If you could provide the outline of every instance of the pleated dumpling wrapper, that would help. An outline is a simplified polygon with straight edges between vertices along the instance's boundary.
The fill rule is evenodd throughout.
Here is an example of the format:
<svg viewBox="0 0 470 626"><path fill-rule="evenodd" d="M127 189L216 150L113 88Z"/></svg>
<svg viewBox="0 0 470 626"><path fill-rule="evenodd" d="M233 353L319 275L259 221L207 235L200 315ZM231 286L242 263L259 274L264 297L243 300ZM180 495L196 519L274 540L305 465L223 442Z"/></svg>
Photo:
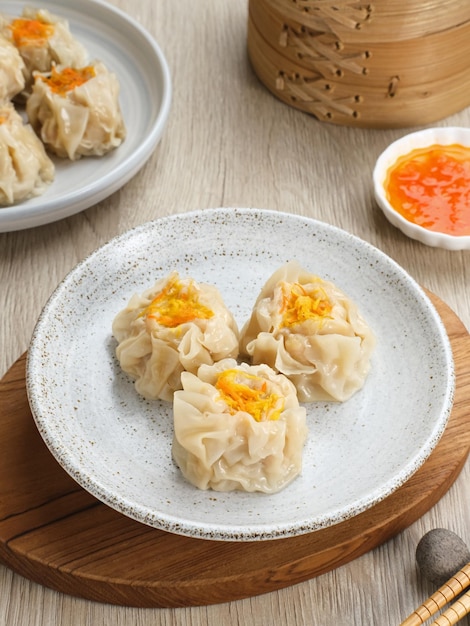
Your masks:
<svg viewBox="0 0 470 626"><path fill-rule="evenodd" d="M73 68L61 66L53 67L50 73L36 73L32 92L26 103L26 110L29 121L45 145L47 149L60 157L76 160L83 156L101 156L118 147L126 137L126 130L119 102L119 82L115 74L109 71L103 63L99 62L80 68Z"/></svg>
<svg viewBox="0 0 470 626"><path fill-rule="evenodd" d="M183 389L174 393L173 406L174 432L172 455L186 480L200 489L225 492L237 490L251 492L276 493L288 485L301 473L303 450L307 435L306 414L305 407L299 405L294 385L285 377L275 372L268 365L251 366L245 363L238 364L235 359L225 359L211 366L204 365L199 368L197 375L187 372L181 374Z"/></svg>
<svg viewBox="0 0 470 626"><path fill-rule="evenodd" d="M25 67L24 63L16 47L6 38L0 35L0 102L5 102L11 100L24 89L25 83L24 73Z"/></svg>
<svg viewBox="0 0 470 626"><path fill-rule="evenodd" d="M181 373L186 370L195 373L201 364L212 364L227 357L237 358L239 333L235 319L224 303L221 294L215 286L197 282L191 278L180 278L178 271L158 280L155 285L140 295L135 294L124 309L114 318L112 332L118 343L116 354L122 369L135 380L135 389L145 398L172 401L174 391L181 388Z"/></svg>
<svg viewBox="0 0 470 626"><path fill-rule="evenodd" d="M370 361L376 342L374 334L360 313L356 304L332 283L322 279L304 269L295 261L291 261L280 268L269 278L258 296L250 318L241 330L240 352L254 363L266 363L289 378L295 384L300 402L323 400L345 401L362 388L370 370Z"/></svg>
<svg viewBox="0 0 470 626"><path fill-rule="evenodd" d="M24 62L24 72L25 84L24 97L28 95L32 84L34 71L47 72L51 70L53 63L71 67L81 67L87 64L88 53L82 44L71 34L68 21L51 13L45 9L24 8L21 16L8 20L3 18L2 34L10 40L17 49Z"/></svg>
<svg viewBox="0 0 470 626"><path fill-rule="evenodd" d="M53 180L55 173L54 164L46 153L44 147L30 125L24 123L22 118L10 102L0 105L0 205L4 206L42 194Z"/></svg>

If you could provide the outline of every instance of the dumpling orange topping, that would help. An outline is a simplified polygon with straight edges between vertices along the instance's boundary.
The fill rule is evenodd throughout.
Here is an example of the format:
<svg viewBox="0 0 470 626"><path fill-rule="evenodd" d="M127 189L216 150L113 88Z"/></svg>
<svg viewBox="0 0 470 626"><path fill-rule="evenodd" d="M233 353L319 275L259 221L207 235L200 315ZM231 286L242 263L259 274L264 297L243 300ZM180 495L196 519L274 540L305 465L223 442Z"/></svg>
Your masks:
<svg viewBox="0 0 470 626"><path fill-rule="evenodd" d="M321 320L329 316L332 310L333 306L322 288L318 287L309 291L302 285L298 283L294 283L290 285L283 283L283 298L281 308L281 312L283 319L282 326L289 327L299 324L308 320Z"/></svg>
<svg viewBox="0 0 470 626"><path fill-rule="evenodd" d="M62 96L85 83L96 75L95 69L91 66L87 66L83 68L76 69L68 67L58 71L54 66L49 77L40 75L37 77L47 83L52 92Z"/></svg>
<svg viewBox="0 0 470 626"><path fill-rule="evenodd" d="M267 382L264 378L236 369L230 369L224 371L219 375L215 386L218 390L222 399L227 405L232 414L242 411L248 413L258 422L279 419L281 413L284 407L284 399L280 396L269 391Z"/></svg>
<svg viewBox="0 0 470 626"><path fill-rule="evenodd" d="M54 32L54 26L51 24L47 24L38 20L33 20L21 18L18 18L13 20L9 26L12 33L14 44L19 47L27 45L32 45L41 46L51 37Z"/></svg>
<svg viewBox="0 0 470 626"><path fill-rule="evenodd" d="M142 311L140 315L153 319L158 323L166 327L173 328L196 319L209 319L214 315L213 311L198 301L198 292L191 280L187 285L182 283L177 276L173 276L147 307Z"/></svg>
<svg viewBox="0 0 470 626"><path fill-rule="evenodd" d="M0 125L5 124L6 124L11 121L15 121L16 113L14 109L9 107L7 103L5 106L0 106Z"/></svg>

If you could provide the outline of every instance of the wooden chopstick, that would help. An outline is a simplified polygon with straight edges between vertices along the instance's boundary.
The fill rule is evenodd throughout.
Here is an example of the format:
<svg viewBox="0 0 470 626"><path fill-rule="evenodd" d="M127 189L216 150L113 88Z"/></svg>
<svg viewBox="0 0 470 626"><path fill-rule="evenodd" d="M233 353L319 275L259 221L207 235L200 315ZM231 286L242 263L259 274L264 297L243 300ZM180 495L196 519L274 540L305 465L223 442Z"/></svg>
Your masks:
<svg viewBox="0 0 470 626"><path fill-rule="evenodd" d="M443 607L470 586L470 563L468 563L455 574L435 592L419 607L407 618L399 626L420 626L439 611ZM467 613L470 612L470 590L465 595L466 600L463 602L463 596L447 610L460 611L460 605L454 609L452 608L460 602L466 607L467 599L469 603ZM441 626L448 626L457 622L455 621L435 621L434 624ZM462 613L463 618L466 613ZM446 612L441 615L445 615Z"/></svg>
<svg viewBox="0 0 470 626"><path fill-rule="evenodd" d="M436 620L432 622L430 626L451 626L457 623L463 617L470 613L470 590L469 590L439 616Z"/></svg>

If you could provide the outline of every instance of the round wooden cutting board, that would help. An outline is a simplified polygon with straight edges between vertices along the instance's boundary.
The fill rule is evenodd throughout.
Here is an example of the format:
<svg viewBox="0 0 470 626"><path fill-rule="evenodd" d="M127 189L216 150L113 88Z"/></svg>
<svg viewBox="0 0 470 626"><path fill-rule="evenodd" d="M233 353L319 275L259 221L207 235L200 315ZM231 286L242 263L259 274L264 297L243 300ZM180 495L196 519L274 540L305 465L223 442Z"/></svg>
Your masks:
<svg viewBox="0 0 470 626"><path fill-rule="evenodd" d="M331 527L301 536L270 541L248 542L225 542L196 539L167 533L138 523L109 508L81 488L55 461L39 435L30 411L25 388L25 354L14 364L0 383L0 559L10 568L29 579L59 591L91 600L121 605L143 607L175 607L214 604L253 596L298 583L333 569L367 552L403 530L425 513L445 494L463 468L470 446L470 336L462 323L449 307L433 295L429 294L447 328L454 354L457 382L454 407L447 427L439 443L425 464L401 487L389 497L356 517Z"/></svg>

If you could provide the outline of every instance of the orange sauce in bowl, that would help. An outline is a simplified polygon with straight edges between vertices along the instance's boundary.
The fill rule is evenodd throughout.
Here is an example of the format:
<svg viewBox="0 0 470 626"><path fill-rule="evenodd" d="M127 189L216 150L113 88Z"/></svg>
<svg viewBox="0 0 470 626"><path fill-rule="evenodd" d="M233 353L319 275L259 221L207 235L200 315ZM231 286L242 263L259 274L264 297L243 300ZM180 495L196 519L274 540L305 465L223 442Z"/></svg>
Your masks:
<svg viewBox="0 0 470 626"><path fill-rule="evenodd" d="M394 209L406 219L426 229L455 236L470 236L470 148L458 144L446 145L435 144L424 148L418 148L401 157L389 168L384 186L387 198Z"/></svg>

